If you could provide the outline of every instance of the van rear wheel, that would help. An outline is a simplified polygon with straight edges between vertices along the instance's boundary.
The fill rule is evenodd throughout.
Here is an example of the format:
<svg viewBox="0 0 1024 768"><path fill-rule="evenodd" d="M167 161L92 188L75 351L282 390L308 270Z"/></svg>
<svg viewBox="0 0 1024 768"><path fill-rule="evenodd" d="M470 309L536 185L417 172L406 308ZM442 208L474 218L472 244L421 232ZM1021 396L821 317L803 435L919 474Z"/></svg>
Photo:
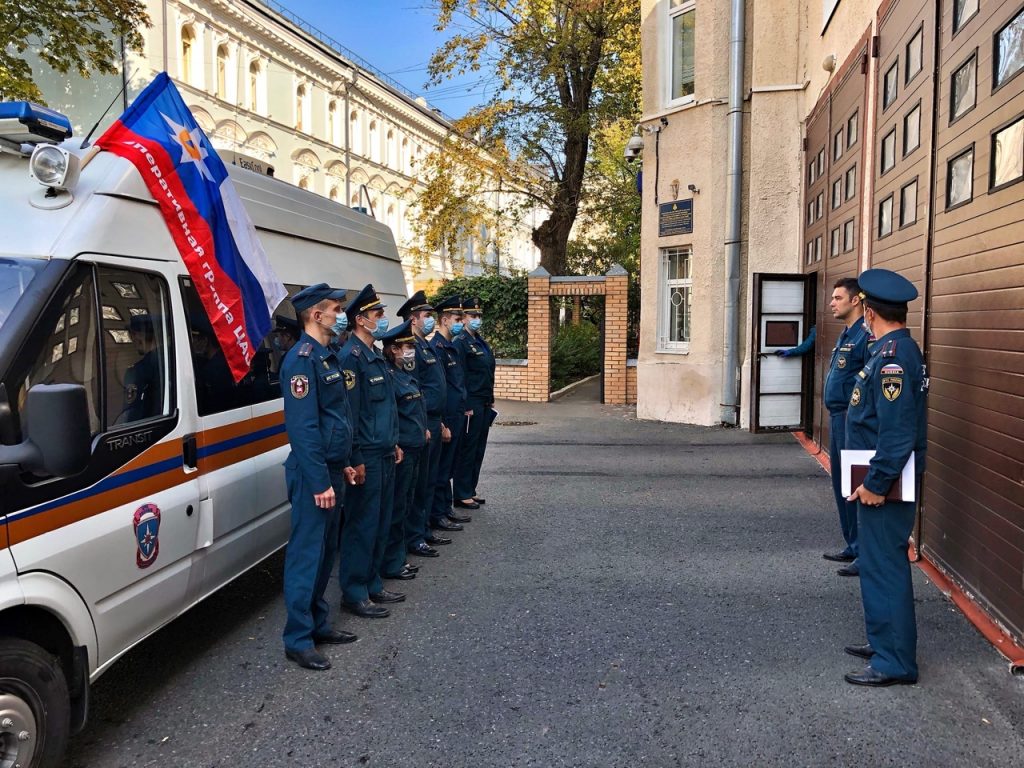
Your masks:
<svg viewBox="0 0 1024 768"><path fill-rule="evenodd" d="M70 728L70 703L66 680L58 659L34 643L14 638L0 639L0 768L51 768L59 763L67 744Z"/></svg>

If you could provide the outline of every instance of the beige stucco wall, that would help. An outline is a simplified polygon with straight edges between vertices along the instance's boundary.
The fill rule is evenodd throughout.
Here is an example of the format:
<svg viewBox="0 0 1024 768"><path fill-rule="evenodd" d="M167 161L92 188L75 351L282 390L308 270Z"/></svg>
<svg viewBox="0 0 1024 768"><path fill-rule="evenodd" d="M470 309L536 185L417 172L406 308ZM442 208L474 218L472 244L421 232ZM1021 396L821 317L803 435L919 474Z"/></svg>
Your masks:
<svg viewBox="0 0 1024 768"><path fill-rule="evenodd" d="M658 238L658 214L654 196L654 138L645 133L641 282L642 290L640 353L638 359L638 416L645 418L703 424L718 424L722 369L725 285L725 239L727 192L727 114L730 0L699 2L696 29L696 105L674 110L665 109L664 86L667 0L642 0L645 125L657 125L661 115L669 119L662 131L658 190L661 203L671 200L670 181L679 179L680 198L690 197L686 185L693 182L701 191L694 198L694 231L692 236ZM745 90L744 173L744 240L740 296L741 426L749 426L753 358L751 308L753 274L759 272L793 273L801 271L802 151L803 122L832 76L820 66L827 53L835 54L839 67L873 21L877 3L861 0L841 0L823 36L822 1L748 0ZM693 245L692 342L688 354L657 352L661 247ZM757 92L765 87L786 89Z"/></svg>

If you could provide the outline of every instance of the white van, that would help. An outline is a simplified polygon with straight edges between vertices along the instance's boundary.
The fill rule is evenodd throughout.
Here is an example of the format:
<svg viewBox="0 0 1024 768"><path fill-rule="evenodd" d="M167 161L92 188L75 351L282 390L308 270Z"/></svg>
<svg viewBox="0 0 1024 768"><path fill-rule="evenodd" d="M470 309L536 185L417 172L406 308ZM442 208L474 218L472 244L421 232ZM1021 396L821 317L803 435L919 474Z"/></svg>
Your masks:
<svg viewBox="0 0 1024 768"><path fill-rule="evenodd" d="M86 723L90 683L135 644L284 545L290 528L283 465L288 452L277 373L281 356L295 338L282 331L271 334L257 353L251 374L235 387L213 342L196 293L153 199L132 164L109 153L96 154L68 190L54 191L31 177L28 157L0 152L0 744L3 765L50 766L59 760L69 735ZM405 300L405 282L392 232L372 218L278 180L229 165L230 174L254 222L273 267L290 292L320 281L355 292L370 281L395 308ZM287 301L277 310L282 326L295 316Z"/></svg>

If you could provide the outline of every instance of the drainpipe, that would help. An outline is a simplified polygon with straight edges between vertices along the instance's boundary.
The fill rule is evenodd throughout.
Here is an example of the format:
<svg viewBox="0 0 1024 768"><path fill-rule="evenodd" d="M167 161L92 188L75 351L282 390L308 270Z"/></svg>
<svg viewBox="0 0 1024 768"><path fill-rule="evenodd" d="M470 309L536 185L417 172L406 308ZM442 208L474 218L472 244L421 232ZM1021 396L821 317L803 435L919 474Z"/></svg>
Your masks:
<svg viewBox="0 0 1024 768"><path fill-rule="evenodd" d="M723 353L723 370L721 404L721 423L735 427L739 421L738 386L738 349L742 206L743 93L745 5L743 0L731 0L729 99L728 119L729 125L728 185L726 260L725 334Z"/></svg>

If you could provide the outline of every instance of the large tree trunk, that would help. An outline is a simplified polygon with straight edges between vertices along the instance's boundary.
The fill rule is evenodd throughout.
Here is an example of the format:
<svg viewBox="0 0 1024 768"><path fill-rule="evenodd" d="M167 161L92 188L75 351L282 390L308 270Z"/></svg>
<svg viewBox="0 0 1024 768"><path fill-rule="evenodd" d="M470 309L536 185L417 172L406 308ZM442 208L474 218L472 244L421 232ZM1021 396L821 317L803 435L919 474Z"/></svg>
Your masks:
<svg viewBox="0 0 1024 768"><path fill-rule="evenodd" d="M568 134L564 144L565 172L557 187L550 216L533 231L532 240L541 252L540 265L553 275L562 275L566 272L567 243L578 212L584 177L589 140L589 131Z"/></svg>

